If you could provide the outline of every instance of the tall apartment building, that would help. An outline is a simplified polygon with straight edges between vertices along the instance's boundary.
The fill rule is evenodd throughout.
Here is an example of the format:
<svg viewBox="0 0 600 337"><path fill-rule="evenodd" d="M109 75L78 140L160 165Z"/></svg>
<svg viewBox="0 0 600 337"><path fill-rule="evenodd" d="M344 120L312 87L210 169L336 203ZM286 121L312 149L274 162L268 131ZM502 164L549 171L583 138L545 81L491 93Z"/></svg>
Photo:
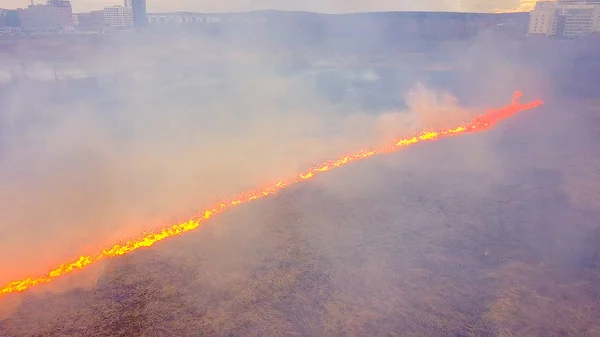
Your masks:
<svg viewBox="0 0 600 337"><path fill-rule="evenodd" d="M46 5L30 5L25 9L19 9L19 15L21 24L24 29L30 29L34 30L43 29L52 29L56 28L69 29L73 29L73 15L70 1L66 0L47 0Z"/></svg>
<svg viewBox="0 0 600 337"><path fill-rule="evenodd" d="M104 8L104 21L106 26L118 28L128 28L134 26L134 20L132 8L131 6L108 6Z"/></svg>
<svg viewBox="0 0 600 337"><path fill-rule="evenodd" d="M530 35L539 35L552 36L562 38L567 38L591 34L596 32L600 32L600 0L560 0L555 2L544 1L537 3L535 9L530 13L529 32Z"/></svg>
<svg viewBox="0 0 600 337"><path fill-rule="evenodd" d="M130 4L133 11L133 21L135 27L142 27L148 25L148 20L146 6L146 0L125 0L125 2Z"/></svg>
<svg viewBox="0 0 600 337"><path fill-rule="evenodd" d="M57 26L68 27L72 28L74 24L73 21L73 17L72 8L71 4L69 0L47 0L47 5L50 6L52 12L54 17L54 20Z"/></svg>
<svg viewBox="0 0 600 337"><path fill-rule="evenodd" d="M528 33L531 34L550 35L554 35L554 29L557 6L555 2L538 2L535 6L534 10L530 12L530 17Z"/></svg>

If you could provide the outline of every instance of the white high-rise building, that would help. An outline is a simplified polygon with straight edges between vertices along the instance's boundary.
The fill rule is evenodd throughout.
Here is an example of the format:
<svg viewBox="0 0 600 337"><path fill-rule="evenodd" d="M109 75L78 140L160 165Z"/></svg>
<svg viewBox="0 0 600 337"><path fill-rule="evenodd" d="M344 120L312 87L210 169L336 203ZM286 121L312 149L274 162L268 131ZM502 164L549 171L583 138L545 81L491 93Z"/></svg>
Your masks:
<svg viewBox="0 0 600 337"><path fill-rule="evenodd" d="M532 34L553 35L556 13L556 9L557 7L555 2L537 2L534 10L530 12L530 17L528 33Z"/></svg>
<svg viewBox="0 0 600 337"><path fill-rule="evenodd" d="M560 37L573 37L591 34L596 32L600 32L600 0L560 0L558 1L546 1L538 2L535 8L530 14L530 19L528 31L530 35L542 35Z"/></svg>
<svg viewBox="0 0 600 337"><path fill-rule="evenodd" d="M104 8L104 16L105 24L110 27L121 28L126 28L133 27L133 13L131 5L131 0L125 0L125 6L108 6Z"/></svg>

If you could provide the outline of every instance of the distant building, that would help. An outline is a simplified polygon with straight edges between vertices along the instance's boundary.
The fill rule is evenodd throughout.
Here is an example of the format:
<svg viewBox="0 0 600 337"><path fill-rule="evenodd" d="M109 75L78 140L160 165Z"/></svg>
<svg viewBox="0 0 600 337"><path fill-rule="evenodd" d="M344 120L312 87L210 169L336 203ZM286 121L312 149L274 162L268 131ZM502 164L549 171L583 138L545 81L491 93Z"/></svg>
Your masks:
<svg viewBox="0 0 600 337"><path fill-rule="evenodd" d="M16 10L4 10L4 24L8 27L14 28L18 28L22 27L21 19L19 10L15 9Z"/></svg>
<svg viewBox="0 0 600 337"><path fill-rule="evenodd" d="M220 18L204 14L193 13L187 12L175 12L177 13L157 14L148 14L148 19L150 24L154 25L161 24L173 24L177 25L192 24L197 24L216 23L220 21Z"/></svg>
<svg viewBox="0 0 600 337"><path fill-rule="evenodd" d="M125 5L129 4L132 9L134 26L137 27L142 27L148 25L148 20L146 6L146 0L125 0Z"/></svg>
<svg viewBox="0 0 600 337"><path fill-rule="evenodd" d="M72 28L74 26L72 8L71 4L69 0L47 0L47 3L51 8L56 26Z"/></svg>
<svg viewBox="0 0 600 337"><path fill-rule="evenodd" d="M30 5L25 9L20 9L19 14L20 22L23 29L30 30L56 29L58 28L71 30L74 26L73 19L73 15L70 1L66 0L47 0L46 5Z"/></svg>
<svg viewBox="0 0 600 337"><path fill-rule="evenodd" d="M556 2L538 2L536 5L534 10L530 12L529 30L528 31L529 34L554 35L555 32L554 27L556 19L557 7Z"/></svg>
<svg viewBox="0 0 600 337"><path fill-rule="evenodd" d="M104 10L94 11L86 13L81 13L77 15L78 19L78 29L84 31L103 31L105 28L105 23Z"/></svg>
<svg viewBox="0 0 600 337"><path fill-rule="evenodd" d="M106 26L118 28L128 28L134 26L134 18L133 14L132 7L128 6L111 6L109 7L105 7L103 12L104 16L104 22Z"/></svg>
<svg viewBox="0 0 600 337"><path fill-rule="evenodd" d="M26 30L38 30L54 28L56 27L56 23L54 19L52 8L48 5L30 5L25 9L21 9L19 14L21 22L22 28Z"/></svg>
<svg viewBox="0 0 600 337"><path fill-rule="evenodd" d="M561 0L554 2L545 1L537 3L535 8L530 14L530 19L528 31L530 35L539 35L550 36L560 38L567 38L592 34L596 32L600 32L600 0Z"/></svg>

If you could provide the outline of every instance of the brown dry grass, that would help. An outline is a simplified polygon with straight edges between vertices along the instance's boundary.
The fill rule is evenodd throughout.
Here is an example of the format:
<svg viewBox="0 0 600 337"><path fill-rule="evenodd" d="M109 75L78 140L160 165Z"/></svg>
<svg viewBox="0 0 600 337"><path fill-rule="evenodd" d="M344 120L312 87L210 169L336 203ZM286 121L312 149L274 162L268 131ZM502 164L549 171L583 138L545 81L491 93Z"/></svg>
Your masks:
<svg viewBox="0 0 600 337"><path fill-rule="evenodd" d="M597 190L594 184L574 183L572 172L600 172L600 165L590 164L589 156L555 148L557 155L565 155L564 166L550 170L511 168L502 182L493 181L489 190L478 188L471 183L484 184L486 175L436 167L428 155L415 166L429 169L398 171L375 161L358 165L276 197L224 215L200 231L111 262L93 290L76 289L63 294L23 295L23 302L11 316L0 321L0 336L418 336L600 336L600 240L599 209L593 209ZM410 150L397 157L414 159ZM422 146L414 151L438 151ZM369 176L362 173L371 172L377 167L377 174Z"/></svg>
<svg viewBox="0 0 600 337"><path fill-rule="evenodd" d="M453 202L439 203L439 196L423 194L418 182L396 181L386 190L360 190L361 194L333 195L316 183L219 219L208 228L190 237L177 239L156 248L112 261L94 289L72 291L59 295L30 295L13 315L0 323L3 336L362 336L595 336L600 330L600 261L566 270L555 261L541 257L527 237L538 233L540 223L519 224L521 202L513 198L521 193L526 199L536 197L536 186L510 187L499 200L477 203L463 192L446 190L444 197ZM217 246L232 248L227 238L212 247L210 231L235 226L241 216L255 219L242 222L259 226L264 242L251 242L262 249L258 262L252 254L226 268L218 265L218 254L227 254ZM322 246L319 240L331 240L329 233L338 229L348 230L337 242ZM412 192L392 199L385 193L401 187ZM415 214L403 213L408 222L399 217L396 208L402 203ZM460 179L453 173L438 172L441 182ZM587 245L600 257L600 237ZM505 211L492 220L489 213L503 207ZM377 227L375 232L366 231L362 226ZM372 206L364 208L355 207L365 202ZM323 233L311 232L320 227ZM348 235L361 238L348 240ZM425 223L417 219L425 215Z"/></svg>

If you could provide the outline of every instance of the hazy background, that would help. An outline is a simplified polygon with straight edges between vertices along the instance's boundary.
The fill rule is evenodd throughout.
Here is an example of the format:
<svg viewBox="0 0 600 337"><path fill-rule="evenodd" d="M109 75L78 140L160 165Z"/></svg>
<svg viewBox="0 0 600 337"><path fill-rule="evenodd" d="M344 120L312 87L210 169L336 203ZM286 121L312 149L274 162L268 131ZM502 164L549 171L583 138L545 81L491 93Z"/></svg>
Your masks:
<svg viewBox="0 0 600 337"><path fill-rule="evenodd" d="M598 332L600 259L598 164L598 99L594 41L529 41L486 31L462 39L425 39L395 40L386 23L360 16L357 22L343 21L337 30L312 30L307 38L300 19L280 29L253 30L243 25L223 28L209 34L184 31L145 32L71 40L7 41L1 63L0 223L0 283L42 272L66 259L191 215L217 199L296 174L315 162L384 143L429 127L453 126L485 110L508 104L515 90L524 90L524 102L541 97L546 105L505 121L491 131L414 146L401 152L358 163L297 186L274 197L248 204L215 218L194 232L64 279L38 291L6 297L11 310L0 323L0 335L14 336L39 334L96 335L356 335L396 333L400 335L593 335Z"/></svg>
<svg viewBox="0 0 600 337"><path fill-rule="evenodd" d="M392 0L379 0L366 2L357 0L348 1L340 0L324 0L320 1L314 0L301 1L285 0L229 0L225 1L211 0L198 1L182 0L169 1L163 0L148 1L147 7L150 12L196 11L203 12L220 12L266 10L270 9L292 11L307 11L325 13L342 13L388 11L443 11L468 12L521 11L526 11L531 9L536 1L526 0L429 0L400 2ZM115 5L119 1L107 0L75 0L72 5L75 12L101 9L105 6ZM4 0L2 6L6 8L24 8L31 2L22 0Z"/></svg>

